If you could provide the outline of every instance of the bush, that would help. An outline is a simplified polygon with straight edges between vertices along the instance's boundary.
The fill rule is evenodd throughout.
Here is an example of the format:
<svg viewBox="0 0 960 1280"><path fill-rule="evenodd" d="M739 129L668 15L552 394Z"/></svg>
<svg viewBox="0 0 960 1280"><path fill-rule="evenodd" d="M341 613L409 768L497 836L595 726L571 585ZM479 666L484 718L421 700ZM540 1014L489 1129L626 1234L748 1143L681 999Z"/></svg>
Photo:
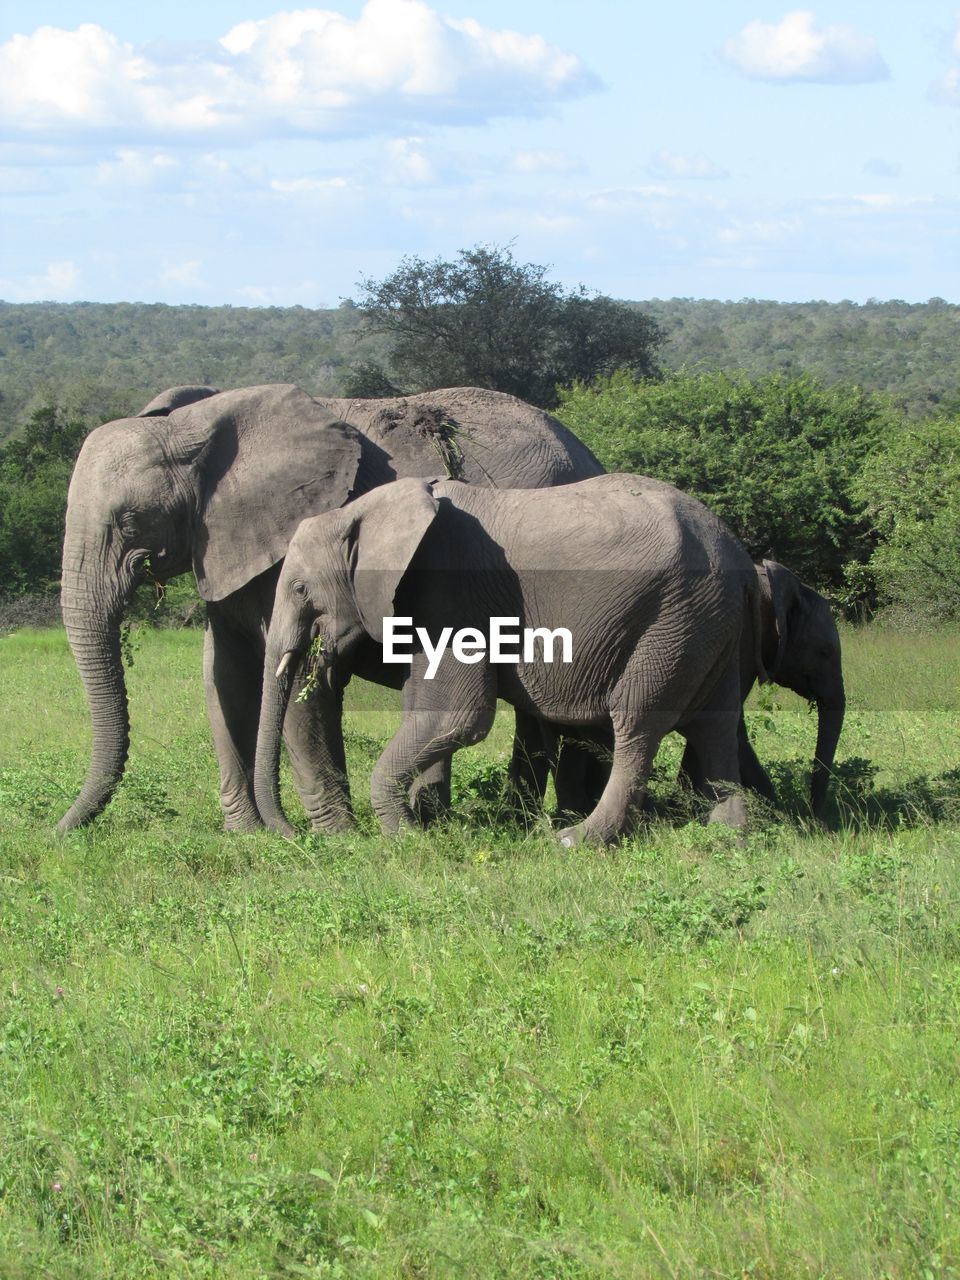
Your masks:
<svg viewBox="0 0 960 1280"><path fill-rule="evenodd" d="M854 488L857 497L869 515L880 540L868 563L882 600L923 619L937 620L960 619L960 420L934 420L898 433L883 450L868 459Z"/></svg>
<svg viewBox="0 0 960 1280"><path fill-rule="evenodd" d="M885 400L851 386L824 387L807 376L770 375L755 379L721 373L675 374L658 381L635 382L632 377L617 373L588 386L580 384L562 393L558 415L594 451L607 468L650 475L669 482L701 499L734 529L756 560L768 556L782 561L815 587L840 593L846 586L844 566L866 562L876 542L854 483L862 465L899 421Z"/></svg>
<svg viewBox="0 0 960 1280"><path fill-rule="evenodd" d="M47 593L59 582L64 521L69 481L74 461L90 425L53 405L35 410L20 435L0 449L0 591L6 594Z"/></svg>

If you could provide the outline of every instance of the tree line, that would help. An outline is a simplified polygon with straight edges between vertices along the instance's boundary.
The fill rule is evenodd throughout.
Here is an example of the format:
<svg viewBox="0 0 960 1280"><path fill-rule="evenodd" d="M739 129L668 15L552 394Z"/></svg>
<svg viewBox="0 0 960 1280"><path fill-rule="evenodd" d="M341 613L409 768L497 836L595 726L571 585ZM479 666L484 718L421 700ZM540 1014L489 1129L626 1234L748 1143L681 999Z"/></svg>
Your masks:
<svg viewBox="0 0 960 1280"><path fill-rule="evenodd" d="M408 258L386 279L361 281L359 301L343 307L339 339L327 313L303 312L301 334L334 345L349 331L354 355L338 389L353 395L410 393L442 385L482 385L549 407L589 445L608 468L654 475L696 495L728 522L756 558L778 558L851 613L891 605L915 617L960 619L960 402L948 393L927 396L922 409L857 380L834 381L805 367L708 369L698 360L679 370L669 364L670 328L703 331L690 315L731 315L737 306L754 327L771 306L788 326L799 323L796 309L781 313L775 304L672 304L644 309L555 284L541 265L517 263L510 247L478 246L449 261ZM163 386L192 381L233 386L290 379L316 392L327 390L296 374L303 347L283 345L287 312L197 308L128 308L95 310L97 321L118 327L117 342L107 345L85 396L53 396L21 417L21 430L0 447L0 595L19 598L53 591L58 575L66 492L72 463L87 431L101 421L134 412ZM148 386L111 383L111 362L134 361L142 312L151 312L170 342L168 362ZM960 309L931 301L926 313L940 339L957 324ZM55 307L45 349L55 349L59 322L84 311ZM874 311L893 308L903 326L917 323L917 308L877 303ZM865 310L842 303L832 314L861 327ZM259 344L259 362L244 365L242 333ZM189 365L191 343L203 330L202 363ZM179 334L171 318L184 310L192 322ZM69 321L78 344L84 327ZM120 341L123 318L133 323Z"/></svg>
<svg viewBox="0 0 960 1280"><path fill-rule="evenodd" d="M404 382L403 369L389 371L394 338L388 331L372 331L363 318L364 285L359 282L356 297L333 309L172 306L157 304L0 304L0 441L22 427L35 409L55 404L95 421L108 420L147 402L159 388L180 383L205 382L224 387L292 380L314 394L335 395L386 388ZM597 303L587 295L569 305L572 338L579 313L581 337L589 341L624 308L658 327L657 365L664 371L808 374L827 384L845 383L888 394L899 411L912 419L960 411L960 307L934 299L918 305L901 302L790 304L751 300L729 302L677 299L618 304ZM386 383L369 382L370 368L386 373ZM574 353L586 344L570 342Z"/></svg>

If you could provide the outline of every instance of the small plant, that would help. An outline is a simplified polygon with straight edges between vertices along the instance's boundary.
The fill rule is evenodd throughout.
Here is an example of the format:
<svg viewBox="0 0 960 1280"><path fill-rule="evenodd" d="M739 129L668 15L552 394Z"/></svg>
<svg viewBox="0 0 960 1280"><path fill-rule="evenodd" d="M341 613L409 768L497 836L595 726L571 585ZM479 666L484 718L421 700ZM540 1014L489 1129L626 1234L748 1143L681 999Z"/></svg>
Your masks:
<svg viewBox="0 0 960 1280"><path fill-rule="evenodd" d="M119 644L122 662L128 669L133 667L135 663L135 656L142 644L142 637L139 632L139 625L127 618L121 625L119 635Z"/></svg>
<svg viewBox="0 0 960 1280"><path fill-rule="evenodd" d="M324 644L322 635L316 635L311 643L304 660L304 675L301 689L296 698L297 703L305 702L314 695L319 685L323 666L322 659Z"/></svg>

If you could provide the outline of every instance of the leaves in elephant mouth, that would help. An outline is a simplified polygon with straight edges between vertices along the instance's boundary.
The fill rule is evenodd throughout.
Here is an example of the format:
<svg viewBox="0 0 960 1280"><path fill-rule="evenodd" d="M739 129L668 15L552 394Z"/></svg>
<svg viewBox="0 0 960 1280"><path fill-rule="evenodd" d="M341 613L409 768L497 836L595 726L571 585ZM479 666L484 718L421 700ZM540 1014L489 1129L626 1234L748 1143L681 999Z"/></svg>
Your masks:
<svg viewBox="0 0 960 1280"><path fill-rule="evenodd" d="M139 633L139 627L128 618L121 623L119 637L119 644L122 662L128 669L133 667L135 662L135 655L142 642L142 637Z"/></svg>
<svg viewBox="0 0 960 1280"><path fill-rule="evenodd" d="M302 687L296 698L297 703L305 702L314 694L319 686L323 664L322 659L324 648L323 636L318 634L313 638L304 660L304 675Z"/></svg>

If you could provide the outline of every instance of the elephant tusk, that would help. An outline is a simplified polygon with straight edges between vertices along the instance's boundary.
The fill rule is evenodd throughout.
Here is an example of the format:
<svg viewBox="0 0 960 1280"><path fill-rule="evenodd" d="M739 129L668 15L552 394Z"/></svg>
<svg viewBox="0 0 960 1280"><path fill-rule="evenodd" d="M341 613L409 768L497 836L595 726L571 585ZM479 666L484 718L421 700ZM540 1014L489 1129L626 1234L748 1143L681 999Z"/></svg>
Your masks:
<svg viewBox="0 0 960 1280"><path fill-rule="evenodd" d="M287 651L281 659L276 671L276 680L282 679L287 672L294 659L295 655L293 651Z"/></svg>

